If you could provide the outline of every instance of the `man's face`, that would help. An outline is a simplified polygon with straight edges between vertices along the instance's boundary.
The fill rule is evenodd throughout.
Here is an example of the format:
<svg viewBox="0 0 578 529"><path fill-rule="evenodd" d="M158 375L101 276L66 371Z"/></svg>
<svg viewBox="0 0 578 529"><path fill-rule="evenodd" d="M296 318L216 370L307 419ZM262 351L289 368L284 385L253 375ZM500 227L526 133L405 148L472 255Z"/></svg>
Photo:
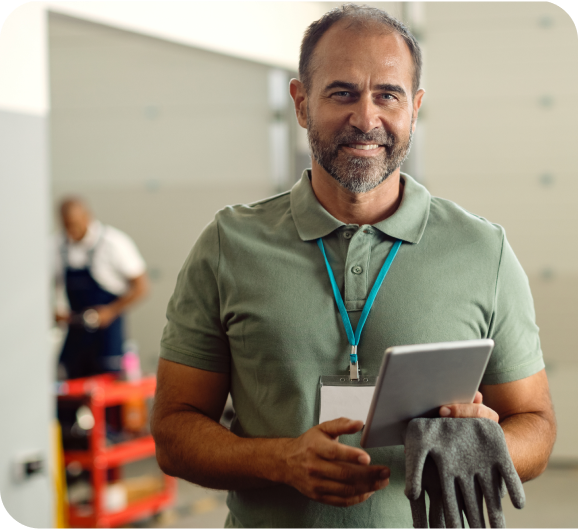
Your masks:
<svg viewBox="0 0 578 529"><path fill-rule="evenodd" d="M90 220L90 214L80 205L75 204L68 207L61 212L61 217L64 228L69 238L74 241L80 241L86 234Z"/></svg>
<svg viewBox="0 0 578 529"><path fill-rule="evenodd" d="M336 23L320 40L314 53L311 88L305 102L305 120L314 161L346 189L354 193L365 193L378 185L399 168L409 152L412 135L423 92L419 91L412 99L413 62L409 50L402 37L395 33L385 33L382 26L346 30L341 23Z"/></svg>

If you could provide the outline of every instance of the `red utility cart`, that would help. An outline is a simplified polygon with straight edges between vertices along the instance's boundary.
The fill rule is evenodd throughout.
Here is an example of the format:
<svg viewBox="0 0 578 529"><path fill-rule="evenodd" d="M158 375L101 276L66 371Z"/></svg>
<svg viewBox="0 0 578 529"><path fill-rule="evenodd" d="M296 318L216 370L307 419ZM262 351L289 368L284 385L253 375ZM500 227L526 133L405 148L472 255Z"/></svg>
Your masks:
<svg viewBox="0 0 578 529"><path fill-rule="evenodd" d="M66 381L59 384L57 391L59 401L80 401L89 407L94 419L94 425L88 437L88 450L64 451L65 464L75 463L91 473L92 491L92 505L82 507L71 505L69 509L69 522L71 527L117 527L145 517L153 515L174 504L176 489L176 482L175 478L164 475L164 489L127 505L124 509L114 512L108 512L105 507L105 496L109 469L117 469L125 464L153 456L156 452L153 437L149 435L107 447L106 438L105 408L120 405L128 401L153 397L156 386L156 376L149 376L133 382L120 381L110 374L96 376Z"/></svg>

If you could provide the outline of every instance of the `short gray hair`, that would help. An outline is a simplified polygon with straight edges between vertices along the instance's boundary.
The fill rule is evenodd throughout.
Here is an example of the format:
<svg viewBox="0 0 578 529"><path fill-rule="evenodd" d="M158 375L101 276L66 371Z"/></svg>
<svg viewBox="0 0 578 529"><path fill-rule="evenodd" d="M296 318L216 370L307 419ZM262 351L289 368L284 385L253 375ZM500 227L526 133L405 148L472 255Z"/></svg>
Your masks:
<svg viewBox="0 0 578 529"><path fill-rule="evenodd" d="M414 68L412 83L412 91L414 96L418 90L421 78L422 60L421 50L417 41L405 25L382 10L364 5L350 4L345 4L327 12L318 20L312 23L305 31L301 46L299 65L299 76L308 93L310 89L312 80L312 60L316 45L321 38L330 27L341 19L351 19L350 27L354 25L364 25L372 22L381 24L398 33L406 42L412 57Z"/></svg>

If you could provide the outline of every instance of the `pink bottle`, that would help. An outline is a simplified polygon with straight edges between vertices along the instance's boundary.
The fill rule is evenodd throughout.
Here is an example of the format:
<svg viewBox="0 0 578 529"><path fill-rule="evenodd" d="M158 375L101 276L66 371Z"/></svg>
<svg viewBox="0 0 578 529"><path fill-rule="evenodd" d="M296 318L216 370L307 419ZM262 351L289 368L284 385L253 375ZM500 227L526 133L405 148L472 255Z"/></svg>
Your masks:
<svg viewBox="0 0 578 529"><path fill-rule="evenodd" d="M140 360L139 356L134 347L127 348L127 349L122 358L122 365L123 379L127 381L139 381L142 375L140 364Z"/></svg>

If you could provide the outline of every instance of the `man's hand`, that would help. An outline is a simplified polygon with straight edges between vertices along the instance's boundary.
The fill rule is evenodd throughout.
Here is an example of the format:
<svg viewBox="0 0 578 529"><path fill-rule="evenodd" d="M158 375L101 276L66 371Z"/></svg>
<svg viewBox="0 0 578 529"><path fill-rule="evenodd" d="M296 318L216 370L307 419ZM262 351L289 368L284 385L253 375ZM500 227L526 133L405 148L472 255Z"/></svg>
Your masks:
<svg viewBox="0 0 578 529"><path fill-rule="evenodd" d="M499 423L503 430L511 457L518 473L523 482L535 478L545 470L556 435L556 423L549 392L547 377L544 368L538 373L516 381L494 385L487 384L480 387L488 406L482 405L482 393L478 392L472 404L459 404L442 406L439 411L441 417L477 418L487 418Z"/></svg>
<svg viewBox="0 0 578 529"><path fill-rule="evenodd" d="M110 304L92 307L97 311L99 317L98 324L98 328L106 328L128 308L147 294L148 290L148 279L145 272L142 275L129 280L129 288L127 292Z"/></svg>
<svg viewBox="0 0 578 529"><path fill-rule="evenodd" d="M103 305L92 307L97 312L98 316L98 327L102 329L103 328L107 328L119 315L116 309L113 304L108 305Z"/></svg>
<svg viewBox="0 0 578 529"><path fill-rule="evenodd" d="M56 323L66 323L66 324L70 323L70 314L68 313L61 312L57 311L56 313L55 311L54 319Z"/></svg>
<svg viewBox="0 0 578 529"><path fill-rule="evenodd" d="M361 449L338 443L339 435L357 433L363 426L363 422L341 418L325 422L312 428L296 439L287 440L285 460L289 470L285 482L313 500L335 506L351 506L366 500L376 491L385 488L389 483L390 469L384 466L370 466L370 456Z"/></svg>
<svg viewBox="0 0 578 529"><path fill-rule="evenodd" d="M493 410L482 403L482 395L478 390L472 404L457 404L442 406L439 411L439 415L442 417L465 418L486 418L494 421L498 423L499 421L499 415Z"/></svg>

